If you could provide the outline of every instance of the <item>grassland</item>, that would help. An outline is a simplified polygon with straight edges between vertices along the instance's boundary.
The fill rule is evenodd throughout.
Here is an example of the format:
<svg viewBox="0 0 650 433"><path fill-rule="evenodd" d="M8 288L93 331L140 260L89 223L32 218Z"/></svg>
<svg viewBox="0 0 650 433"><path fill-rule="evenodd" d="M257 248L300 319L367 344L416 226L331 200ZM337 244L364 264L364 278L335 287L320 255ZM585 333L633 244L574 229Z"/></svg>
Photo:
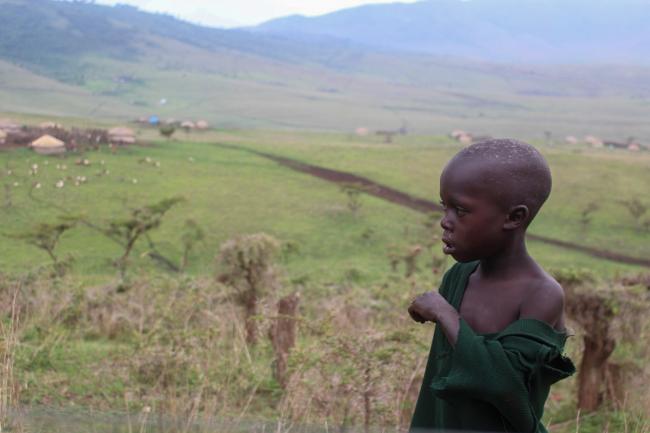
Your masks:
<svg viewBox="0 0 650 433"><path fill-rule="evenodd" d="M154 129L138 131L143 145L121 149L114 154L105 149L64 158L39 156L23 148L0 152L1 183L9 185L11 205L0 212L2 234L20 234L42 222L53 222L63 213L80 215L102 228L131 209L179 194L187 200L172 209L151 236L159 251L179 264L185 220L195 220L208 236L192 251L188 272L181 276L160 269L147 255L147 242L138 243L132 261L130 290L119 292L113 260L119 256L121 247L96 230L81 224L63 235L56 253L75 257L72 268L64 278L50 278L47 254L18 240L5 238L0 244L2 313L6 314L14 287L21 287L19 300L23 313L14 372L22 404L75 405L114 410L140 410L147 408L196 421L199 413L242 420L251 416L308 424L363 425L365 383L357 372L366 364L376 365L370 422L374 425L403 425L412 404L412 386L394 371L420 371L431 329L413 327L403 311L408 300L419 288L437 285L440 273L432 274L430 260L441 257L436 246L419 256L419 271L405 279L402 263L396 272L389 266L388 253L404 256L415 244L426 245L436 233L428 216L369 196L362 196L360 209L351 211L349 199L337 186L284 167L245 149L261 150L340 170L353 172L417 196L436 200L438 171L459 146L443 137L400 136L394 144L385 144L378 138L321 133L220 130L201 134L178 131L172 140L162 140ZM648 154L541 146L556 176L554 195L531 229L534 233L637 256L648 256L649 233L639 227L619 201L645 197L644 187L650 179ZM294 380L284 390L273 377L273 351L266 339L252 349L243 342L239 307L228 288L215 281L215 258L223 242L240 234L266 232L291 245L277 264L283 271L278 291L264 300L258 324L265 333L273 319L276 298L296 290L302 294L298 342L290 364ZM630 402L625 411L603 411L580 419L574 411L574 378L553 390L546 416L558 432L598 432L608 425L646 433L647 421L639 415L641 400ZM531 252L548 268L587 268L605 280L643 270L530 241ZM639 362L644 353L639 346L620 345L615 356ZM592 201L600 205L589 224L580 224L581 212ZM570 339L568 353L579 359L581 339ZM75 187L76 176L86 176L87 182ZM90 165L76 165L77 159L89 159ZM28 174L35 163L39 173Z"/></svg>
<svg viewBox="0 0 650 433"><path fill-rule="evenodd" d="M28 151L20 150L2 154L4 168L14 173L6 179L12 183L12 207L2 210L2 224L4 233L19 233L40 222L54 222L62 212L47 203L65 208L72 214L81 214L105 227L109 219L127 214L129 208L150 204L167 197L181 195L188 201L171 211L163 225L152 237L160 249L178 262L184 222L192 218L206 231L207 237L191 259L190 273L211 274L214 257L221 243L239 233L267 232L281 239L296 243L301 252L291 264L295 277L339 281L350 270L357 270L360 278L374 279L388 270L387 249L390 245L402 245L404 230L411 230L414 243L423 232L425 216L367 197L362 198L363 207L355 215L347 209L347 198L338 188L287 170L258 156L199 143L183 142L160 142L152 146L128 149L115 155L108 153L89 153L90 166L76 166L74 157L63 160L39 157ZM76 273L92 275L112 274L110 259L118 256L120 248L100 233L81 227L63 235L60 247L60 255L74 255ZM16 241L2 242L3 272L25 271L48 260L46 255L33 247ZM74 186L74 179L82 174L88 178L86 185ZM39 165L38 177L26 176L32 164ZM34 200L27 195L34 181L43 186L31 192ZM58 180L65 180L64 188L55 188ZM147 269L147 258L137 260ZM110 171L108 175L98 176L104 169Z"/></svg>
<svg viewBox="0 0 650 433"><path fill-rule="evenodd" d="M352 137L333 134L228 132L189 135L179 131L177 141L159 141L149 146L132 148L113 154L104 151L87 153L90 166L76 165L74 156L63 160L40 157L24 149L1 154L3 166L14 173L3 178L7 182L20 184L10 190L13 205L2 212L2 226L6 233L18 233L39 222L55 221L60 212L46 203L62 206L71 213L84 215L101 225L133 208L178 195L185 197L187 202L174 210L153 238L161 249L178 261L184 221L191 218L204 227L209 236L193 260L191 273L206 272L220 243L237 233L264 231L300 245L301 253L294 267L323 277L330 271L357 268L370 278L386 268L386 253L390 245L401 245L404 231L413 233L412 242L422 235L426 216L367 196L362 198L363 206L356 216L347 209L347 199L338 187L290 170L249 152L220 147L214 143L233 144L243 148L268 151L330 168L356 173L419 197L435 200L437 196L437 177L444 163L459 147L451 141L434 137L403 137L394 145L383 144L373 137ZM542 147L554 171L555 182L553 195L531 228L531 233L639 257L650 256L650 234L641 227L622 202L644 197L645 186L650 180L650 156L619 151L591 150L574 148ZM119 246L87 228L80 228L64 235L59 252L76 256L78 271L83 274L103 274L110 258L119 253ZM557 268L568 265L591 268L607 276L636 269L531 241L531 248L546 267ZM45 258L32 247L14 241L2 243L3 271L27 269ZM581 223L581 214L591 202L599 206L588 225ZM73 180L78 176L87 176L88 182L76 188ZM40 166L37 177L27 175L32 164ZM41 188L27 195L35 181L41 183ZM67 180L64 188L55 188L57 180ZM143 138L155 138L151 131L143 131ZM109 170L111 174L101 176L102 170ZM65 163L67 170L56 169Z"/></svg>
<svg viewBox="0 0 650 433"><path fill-rule="evenodd" d="M427 57L348 53L333 54L330 63L281 61L226 49L207 50L170 39L153 36L137 41L143 55L131 60L109 58L90 53L70 60L84 77L82 83L64 84L5 61L0 61L0 111L126 120L157 113L163 118L190 119L204 118L220 128L307 130L346 132L362 126L374 130L396 129L406 124L412 133L442 135L458 127L480 134L517 136L528 139L542 138L547 130L560 140L567 135L583 136L593 134L621 142L632 136L642 141L650 141L650 131L645 120L648 104L644 84L648 71L593 68L535 68L455 62Z"/></svg>
<svg viewBox="0 0 650 433"><path fill-rule="evenodd" d="M647 257L650 253L648 247L649 233L639 226L639 220L632 215L623 203L638 199L644 203L645 187L650 180L650 154L559 145L553 147L536 142L551 164L554 176L554 189L550 199L531 227L531 233L639 257ZM208 139L249 149L271 152L317 165L358 174L416 196L437 201L439 174L446 161L459 149L459 145L445 138L427 137L400 137L395 144L386 144L378 137L358 137L350 135L322 134L301 135L269 132L264 134L244 132L229 132L216 135ZM548 267L561 267L564 263L588 267L605 272L620 272L627 268L616 265L611 265L572 253L531 242L531 247ZM587 226L582 223L582 213L592 203L599 205Z"/></svg>

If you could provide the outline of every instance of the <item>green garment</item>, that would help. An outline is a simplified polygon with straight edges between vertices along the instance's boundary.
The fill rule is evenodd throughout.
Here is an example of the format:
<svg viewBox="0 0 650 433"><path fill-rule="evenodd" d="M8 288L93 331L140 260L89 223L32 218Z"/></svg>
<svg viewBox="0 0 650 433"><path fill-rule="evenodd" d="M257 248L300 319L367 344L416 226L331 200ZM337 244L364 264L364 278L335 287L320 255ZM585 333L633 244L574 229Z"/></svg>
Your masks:
<svg viewBox="0 0 650 433"><path fill-rule="evenodd" d="M498 333L477 335L461 317L458 339L455 348L450 345L441 329L436 328L422 385L409 431L462 431L540 433L548 432L541 422L545 402L552 384L573 374L576 370L570 359L563 357L562 353L567 336L541 321L533 319L519 319ZM477 268L479 262L457 263L445 274L439 292L457 311L460 307L470 274Z"/></svg>

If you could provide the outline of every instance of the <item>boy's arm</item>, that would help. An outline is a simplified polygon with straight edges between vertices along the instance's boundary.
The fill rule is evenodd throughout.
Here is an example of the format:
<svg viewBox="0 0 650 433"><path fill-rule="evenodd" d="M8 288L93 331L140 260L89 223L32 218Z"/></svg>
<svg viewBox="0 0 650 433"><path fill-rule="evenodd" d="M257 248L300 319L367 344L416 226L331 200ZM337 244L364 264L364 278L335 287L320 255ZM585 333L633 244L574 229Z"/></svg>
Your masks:
<svg viewBox="0 0 650 433"><path fill-rule="evenodd" d="M525 319L517 321L509 330L498 338L488 338L476 334L464 320L460 318L460 328L455 345L448 363L450 369L445 374L435 377L430 386L436 396L445 400L452 405L461 405L473 400L478 400L490 403L508 422L514 431L523 432L536 432L540 421L538 414L532 405L533 397L541 398L544 386L550 386L554 382L570 375L575 371L572 363L561 355L560 335L544 322ZM536 395L531 394L530 381L539 380L546 384L536 390Z"/></svg>
<svg viewBox="0 0 650 433"><path fill-rule="evenodd" d="M433 291L420 295L414 299L408 310L412 318L419 323L423 323L429 321L435 322L442 330L452 347L455 346L460 328L459 315L455 308L449 304L445 298L437 292Z"/></svg>
<svg viewBox="0 0 650 433"><path fill-rule="evenodd" d="M444 297L437 292L432 291L422 294L414 299L408 310L413 320L422 323L429 321L435 322L442 330L451 346L455 347L460 327L459 322L460 317L456 309L451 306ZM523 319L535 319L546 323L552 327L563 328L564 292L562 288L555 280L549 279L536 288L521 306L519 316Z"/></svg>

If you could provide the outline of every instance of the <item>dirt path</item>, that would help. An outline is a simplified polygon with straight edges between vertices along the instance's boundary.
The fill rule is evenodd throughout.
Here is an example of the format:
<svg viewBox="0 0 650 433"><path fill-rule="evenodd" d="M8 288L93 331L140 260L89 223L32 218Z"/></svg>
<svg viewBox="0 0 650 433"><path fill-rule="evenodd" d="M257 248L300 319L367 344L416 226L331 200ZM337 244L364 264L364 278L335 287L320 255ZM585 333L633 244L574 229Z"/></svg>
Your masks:
<svg viewBox="0 0 650 433"><path fill-rule="evenodd" d="M349 173L312 165L288 158L276 155L236 146L221 144L216 144L219 146L249 152L274 161L293 170L305 173L337 184L356 184L362 186L366 193L393 203L425 213L429 212L442 211L441 206L435 202L415 197L387 186L375 182L369 179ZM625 264L642 266L650 268L650 259L633 257L613 252L528 233L528 239L579 252L595 257Z"/></svg>

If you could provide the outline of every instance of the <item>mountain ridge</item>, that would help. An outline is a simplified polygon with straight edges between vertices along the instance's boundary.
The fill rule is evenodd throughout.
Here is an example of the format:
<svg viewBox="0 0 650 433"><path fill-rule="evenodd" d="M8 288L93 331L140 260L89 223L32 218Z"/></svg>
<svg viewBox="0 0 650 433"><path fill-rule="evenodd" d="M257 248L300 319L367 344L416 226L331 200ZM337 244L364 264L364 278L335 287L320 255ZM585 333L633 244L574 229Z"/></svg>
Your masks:
<svg viewBox="0 0 650 433"><path fill-rule="evenodd" d="M328 36L379 48L509 63L539 63L544 64L577 63L582 64L597 63L650 64L650 28L646 23L650 10L650 3L639 0L623 0L618 2L574 0L561 3L554 2L503 0L463 1L455 0L427 0L413 3L370 4L346 9L315 17L295 15L268 21L253 28L256 32L297 38L307 35Z"/></svg>
<svg viewBox="0 0 650 433"><path fill-rule="evenodd" d="M540 134L547 129L576 134L607 132L608 136L650 136L646 113L650 97L650 68L641 66L517 65L387 50L326 35L299 38L241 30L203 28L167 15L146 13L130 6L109 7L78 2L58 2L51 0L0 0L0 112L56 113L78 117L133 119L153 114L176 118L202 118L225 128L290 128L349 131L361 126L382 131L408 124L411 131L442 133L458 127L494 135Z"/></svg>

